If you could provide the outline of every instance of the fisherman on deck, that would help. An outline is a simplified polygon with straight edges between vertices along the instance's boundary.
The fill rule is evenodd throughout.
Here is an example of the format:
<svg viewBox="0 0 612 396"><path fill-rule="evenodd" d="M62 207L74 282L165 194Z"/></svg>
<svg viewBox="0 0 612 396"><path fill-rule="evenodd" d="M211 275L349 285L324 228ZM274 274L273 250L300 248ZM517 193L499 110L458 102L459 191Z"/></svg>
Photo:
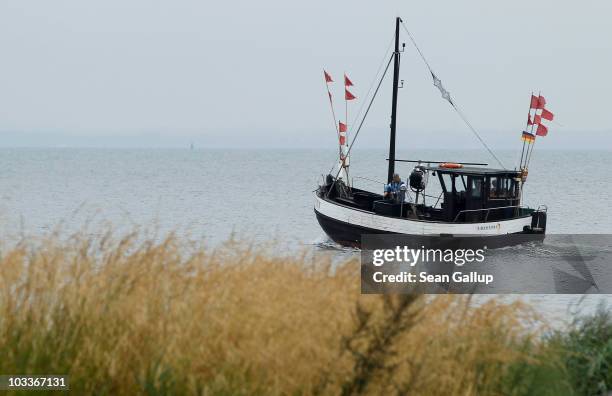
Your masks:
<svg viewBox="0 0 612 396"><path fill-rule="evenodd" d="M386 185L384 191L384 199L392 199L398 202L404 202L407 188L405 183L400 179L402 178L396 172L393 176L392 182Z"/></svg>

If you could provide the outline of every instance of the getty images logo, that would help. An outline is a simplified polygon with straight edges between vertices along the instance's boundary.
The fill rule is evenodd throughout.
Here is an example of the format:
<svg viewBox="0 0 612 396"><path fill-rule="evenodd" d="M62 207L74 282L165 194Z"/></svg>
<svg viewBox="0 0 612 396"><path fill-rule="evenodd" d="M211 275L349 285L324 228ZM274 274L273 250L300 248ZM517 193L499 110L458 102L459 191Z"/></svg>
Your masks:
<svg viewBox="0 0 612 396"><path fill-rule="evenodd" d="M486 246L482 249L432 249L423 247L416 249L410 248L406 246L397 246L393 249L377 249L373 250L373 255L372 264L378 267L390 262L407 264L414 267L418 262L439 262L452 263L458 266L462 266L467 263L477 262L482 263L485 259Z"/></svg>

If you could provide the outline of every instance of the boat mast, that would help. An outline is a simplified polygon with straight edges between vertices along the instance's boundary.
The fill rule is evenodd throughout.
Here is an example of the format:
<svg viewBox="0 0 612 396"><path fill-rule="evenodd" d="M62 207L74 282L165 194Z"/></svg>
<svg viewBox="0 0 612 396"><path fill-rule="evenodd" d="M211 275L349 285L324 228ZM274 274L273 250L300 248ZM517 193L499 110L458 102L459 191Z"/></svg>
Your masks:
<svg viewBox="0 0 612 396"><path fill-rule="evenodd" d="M398 17L396 18L395 39L394 62L393 89L392 100L392 106L390 130L390 136L388 172L388 183L391 183L395 169L395 152L396 130L397 108L399 73L400 62L399 39L399 32L401 19Z"/></svg>

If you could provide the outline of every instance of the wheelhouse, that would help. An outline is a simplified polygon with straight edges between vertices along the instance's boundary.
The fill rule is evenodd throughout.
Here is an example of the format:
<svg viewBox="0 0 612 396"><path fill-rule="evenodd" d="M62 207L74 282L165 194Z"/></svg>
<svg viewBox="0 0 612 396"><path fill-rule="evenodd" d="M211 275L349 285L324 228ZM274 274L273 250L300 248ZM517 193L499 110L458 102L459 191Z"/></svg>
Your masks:
<svg viewBox="0 0 612 396"><path fill-rule="evenodd" d="M523 214L527 215L520 206L520 189L521 175L520 171L472 167L464 167L456 169L451 169L436 167L425 167L424 170L431 172L433 176L437 176L442 190L442 201L437 217L446 221L461 222L486 222L519 217Z"/></svg>

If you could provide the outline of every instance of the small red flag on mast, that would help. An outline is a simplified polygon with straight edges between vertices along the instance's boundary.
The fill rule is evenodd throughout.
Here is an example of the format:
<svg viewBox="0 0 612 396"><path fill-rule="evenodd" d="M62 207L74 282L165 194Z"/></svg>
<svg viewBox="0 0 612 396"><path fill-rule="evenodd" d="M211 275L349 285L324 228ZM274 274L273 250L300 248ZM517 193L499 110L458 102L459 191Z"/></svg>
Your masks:
<svg viewBox="0 0 612 396"><path fill-rule="evenodd" d="M536 135L541 136L546 136L548 132L548 131L547 127L542 124L538 124L538 127L536 131Z"/></svg>
<svg viewBox="0 0 612 396"><path fill-rule="evenodd" d="M344 74L345 86L345 87L352 86L353 86L353 84L351 80L350 80L346 74Z"/></svg>
<svg viewBox="0 0 612 396"><path fill-rule="evenodd" d="M333 82L333 80L330 74L329 74L324 70L323 69L324 73L324 77L327 84L328 83Z"/></svg>
<svg viewBox="0 0 612 396"><path fill-rule="evenodd" d="M534 95L532 95L531 98L530 108L533 109L544 109L546 102L545 98L541 95L537 97Z"/></svg>
<svg viewBox="0 0 612 396"><path fill-rule="evenodd" d="M339 143L342 147L343 146L346 144L346 137L347 125L341 122L339 122Z"/></svg>
<svg viewBox="0 0 612 396"><path fill-rule="evenodd" d="M346 89L345 90L345 100L353 100L357 98L350 92Z"/></svg>
<svg viewBox="0 0 612 396"><path fill-rule="evenodd" d="M543 109L541 115L541 117L547 120L552 121L554 117L554 114L551 112L545 109Z"/></svg>
<svg viewBox="0 0 612 396"><path fill-rule="evenodd" d="M537 108L541 109L545 109L544 108L546 104L546 101L544 97L540 95L538 99L538 103L539 107Z"/></svg>

